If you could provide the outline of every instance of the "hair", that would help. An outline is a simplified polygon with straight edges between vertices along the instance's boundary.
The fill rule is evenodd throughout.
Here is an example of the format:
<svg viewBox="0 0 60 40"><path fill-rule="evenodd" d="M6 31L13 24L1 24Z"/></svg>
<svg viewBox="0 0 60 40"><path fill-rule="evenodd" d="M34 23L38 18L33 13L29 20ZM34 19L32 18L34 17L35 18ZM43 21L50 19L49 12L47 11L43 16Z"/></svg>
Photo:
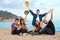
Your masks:
<svg viewBox="0 0 60 40"><path fill-rule="evenodd" d="M20 25L22 25L21 21L23 20L24 21L24 19L20 19ZM22 24L25 25L26 25L25 22Z"/></svg>
<svg viewBox="0 0 60 40"><path fill-rule="evenodd" d="M36 11L40 11L38 8Z"/></svg>
<svg viewBox="0 0 60 40"><path fill-rule="evenodd" d="M16 20L15 18L15 22L17 19L19 21L18 17Z"/></svg>
<svg viewBox="0 0 60 40"><path fill-rule="evenodd" d="M37 24L39 25L36 24L37 20L34 24L34 25L36 28L40 27L40 23Z"/></svg>

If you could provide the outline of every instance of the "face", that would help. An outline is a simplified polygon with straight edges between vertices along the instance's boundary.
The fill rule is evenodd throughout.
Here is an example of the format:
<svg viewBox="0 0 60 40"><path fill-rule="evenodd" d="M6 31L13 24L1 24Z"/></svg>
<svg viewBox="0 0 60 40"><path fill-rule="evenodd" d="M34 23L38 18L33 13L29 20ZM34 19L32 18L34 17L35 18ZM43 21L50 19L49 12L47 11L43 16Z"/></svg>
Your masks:
<svg viewBox="0 0 60 40"><path fill-rule="evenodd" d="M36 11L36 14L39 15L40 11Z"/></svg>
<svg viewBox="0 0 60 40"><path fill-rule="evenodd" d="M18 24L19 21L18 20L14 20L16 21L14 22Z"/></svg>
<svg viewBox="0 0 60 40"><path fill-rule="evenodd" d="M21 20L21 23L24 23L24 20Z"/></svg>
<svg viewBox="0 0 60 40"><path fill-rule="evenodd" d="M44 20L42 21L46 24L48 24L47 20Z"/></svg>

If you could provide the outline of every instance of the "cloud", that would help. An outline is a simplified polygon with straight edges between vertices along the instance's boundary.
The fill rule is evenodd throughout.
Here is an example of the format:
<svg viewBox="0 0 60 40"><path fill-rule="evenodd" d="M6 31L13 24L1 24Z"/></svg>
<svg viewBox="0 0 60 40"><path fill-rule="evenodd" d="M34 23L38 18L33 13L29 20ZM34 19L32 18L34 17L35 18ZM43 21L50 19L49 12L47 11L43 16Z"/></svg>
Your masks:
<svg viewBox="0 0 60 40"><path fill-rule="evenodd" d="M4 0L0 1L1 6L0 4L1 8L17 8L17 9L25 7L24 6L24 1L22 0Z"/></svg>
<svg viewBox="0 0 60 40"><path fill-rule="evenodd" d="M28 0L30 4L30 5L29 9L30 7L33 11L34 13L35 11L35 10L39 8L41 11L41 13L47 12L50 8L54 8L54 17L55 20L60 18L58 18L59 15L56 17L55 19L55 17L57 14L58 12L58 15L60 13L59 9L60 11L60 0ZM3 8L1 9L6 10L13 13L14 14L18 15L19 16L23 16L24 18L24 11L27 9L24 4L25 0L0 0L0 9ZM27 15L30 17L31 15L32 14ZM21 15L21 13L22 13L22 14Z"/></svg>
<svg viewBox="0 0 60 40"><path fill-rule="evenodd" d="M40 8L40 9L44 9L44 8L53 8L53 7L59 7L60 6L60 0L41 0L39 1L39 0L37 0L36 2L33 2L33 5L32 6L33 6L33 8ZM34 6L33 5L34 5Z"/></svg>
<svg viewBox="0 0 60 40"><path fill-rule="evenodd" d="M9 0L4 0L3 3L3 4L7 5L11 3L10 2Z"/></svg>
<svg viewBox="0 0 60 40"><path fill-rule="evenodd" d="M38 8L42 9L46 8L50 8L53 7L51 8L55 7L60 6L60 0L28 0L30 4L30 7L36 9ZM24 9L25 7L24 2L26 1L24 0L0 0L0 6L3 8L11 8Z"/></svg>

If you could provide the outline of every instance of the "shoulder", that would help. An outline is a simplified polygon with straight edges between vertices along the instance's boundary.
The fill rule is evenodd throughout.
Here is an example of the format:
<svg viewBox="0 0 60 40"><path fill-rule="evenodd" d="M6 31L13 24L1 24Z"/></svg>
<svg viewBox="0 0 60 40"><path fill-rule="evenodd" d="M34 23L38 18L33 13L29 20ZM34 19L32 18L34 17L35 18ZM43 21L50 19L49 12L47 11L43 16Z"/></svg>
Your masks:
<svg viewBox="0 0 60 40"><path fill-rule="evenodd" d="M15 23L12 23L13 26Z"/></svg>
<svg viewBox="0 0 60 40"><path fill-rule="evenodd" d="M15 22L14 24L13 22L11 26L14 26Z"/></svg>

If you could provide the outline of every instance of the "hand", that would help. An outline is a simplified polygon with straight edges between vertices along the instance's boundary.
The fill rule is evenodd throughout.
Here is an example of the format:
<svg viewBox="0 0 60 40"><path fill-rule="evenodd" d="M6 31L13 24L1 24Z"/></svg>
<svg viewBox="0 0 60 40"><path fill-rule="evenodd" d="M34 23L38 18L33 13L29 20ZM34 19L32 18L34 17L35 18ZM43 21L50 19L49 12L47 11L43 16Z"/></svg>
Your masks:
<svg viewBox="0 0 60 40"><path fill-rule="evenodd" d="M50 9L51 13L53 10L54 9Z"/></svg>
<svg viewBox="0 0 60 40"><path fill-rule="evenodd" d="M50 9L47 13L47 14L53 11L53 9Z"/></svg>

